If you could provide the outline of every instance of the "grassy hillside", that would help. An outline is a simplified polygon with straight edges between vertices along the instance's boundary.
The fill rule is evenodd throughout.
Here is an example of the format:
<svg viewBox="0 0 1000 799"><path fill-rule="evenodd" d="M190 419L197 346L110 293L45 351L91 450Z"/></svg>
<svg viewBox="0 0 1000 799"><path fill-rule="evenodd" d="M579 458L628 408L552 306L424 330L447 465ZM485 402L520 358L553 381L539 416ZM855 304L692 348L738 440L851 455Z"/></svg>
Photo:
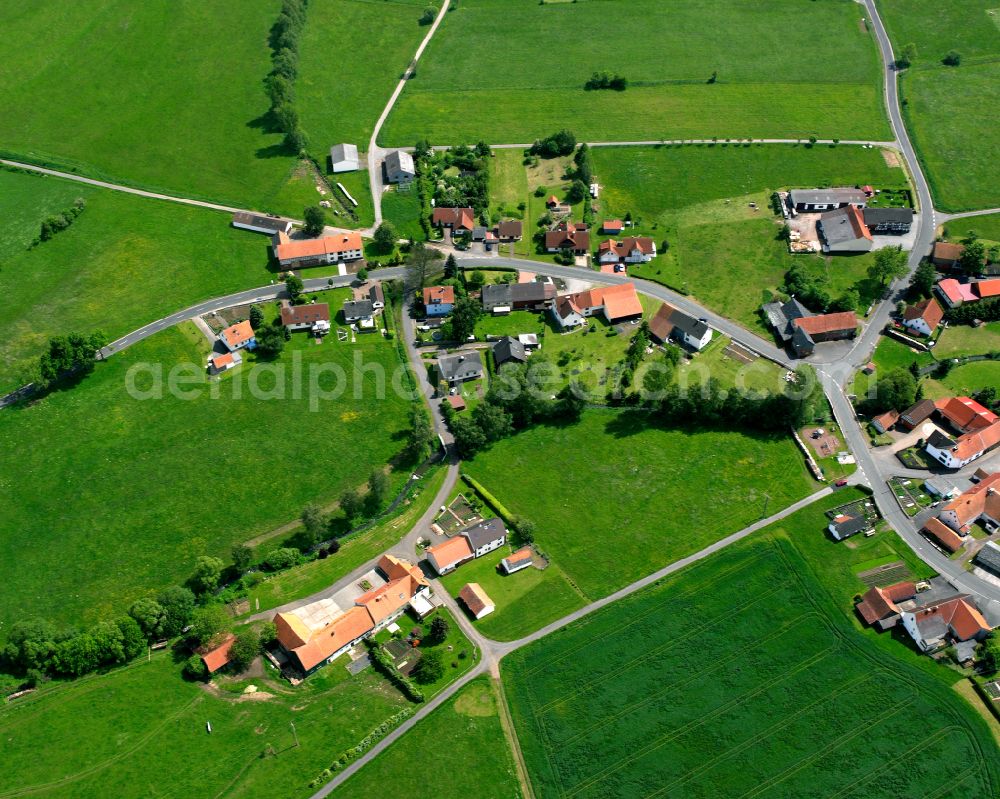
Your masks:
<svg viewBox="0 0 1000 799"><path fill-rule="evenodd" d="M383 138L388 145L409 144L421 135L443 144L482 138L492 142L528 142L566 125L586 140L620 140L715 136L883 138L888 134L881 101L877 54L857 6L843 0L824 0L805 5L787 0L760 5L711 0L707 2L643 0L624 2L537 3L532 0L464 0L445 19L390 118ZM630 83L626 92L584 90L584 85L595 70L624 76Z"/></svg>
<svg viewBox="0 0 1000 799"><path fill-rule="evenodd" d="M403 447L396 435L405 424L407 403L389 389L384 399L376 398L376 378L368 372L357 386L362 400L354 399L354 357L392 372L399 362L393 345L370 335L353 344L330 337L316 347L302 333L293 338L273 370L246 364L209 388L203 374L206 343L193 326L164 331L101 364L80 384L26 407L0 412L0 524L0 561L6 564L0 595L0 624L37 613L63 623L90 620L123 608L135 598L187 577L198 554L211 554L227 558L232 545L252 538L296 517L307 503L331 504L343 489L364 484L372 468L390 461ZM336 400L322 400L310 411L310 371L321 363L345 370L347 391ZM129 384L141 392L154 389L154 370L161 370L164 387L178 364L198 397L182 398L164 390L162 399L134 399ZM330 371L317 380L323 389L332 389L338 378ZM295 394L295 359L301 363L301 386Z"/></svg>
<svg viewBox="0 0 1000 799"><path fill-rule="evenodd" d="M0 293L4 298L4 312L0 317L0 394L18 386L18 373L26 361L37 357L49 336L65 332L103 330L112 339L203 299L269 283L275 277L268 269L268 241L265 236L232 229L225 214L106 191L51 178L0 171L0 214L7 223L0 237ZM87 207L69 228L31 250L27 248L45 217L68 208L78 196L84 199Z"/></svg>
<svg viewBox="0 0 1000 799"><path fill-rule="evenodd" d="M610 606L504 659L503 672L520 742L535 789L542 795L564 792L579 797L628 797L645 794L651 784L670 796L825 796L868 797L994 795L1000 783L994 746L984 722L947 687L953 673L917 657L889 637L860 632L850 616L851 600L843 574L855 568L850 549L824 540L822 510L844 499L830 498L770 528L766 534L735 545L649 589Z"/></svg>
<svg viewBox="0 0 1000 799"><path fill-rule="evenodd" d="M273 208L270 201L289 177L295 164L280 146L281 135L269 132L261 118L269 106L261 81L270 69L267 34L279 10L278 0L248 0L237 5L186 0L151 0L138 4L124 0L41 0L6 7L0 62L0 151L90 175L268 210L299 214L301 204Z"/></svg>

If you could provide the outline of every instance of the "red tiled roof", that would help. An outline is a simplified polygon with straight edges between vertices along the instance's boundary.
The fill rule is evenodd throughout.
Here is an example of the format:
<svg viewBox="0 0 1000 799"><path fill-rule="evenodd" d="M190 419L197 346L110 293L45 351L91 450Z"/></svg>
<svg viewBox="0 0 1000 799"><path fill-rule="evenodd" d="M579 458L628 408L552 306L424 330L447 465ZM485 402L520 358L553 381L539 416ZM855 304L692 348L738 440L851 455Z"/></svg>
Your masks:
<svg viewBox="0 0 1000 799"><path fill-rule="evenodd" d="M980 633L991 629L981 613L963 597L954 597L934 605L923 606L913 611L919 622L935 617L940 618L943 623L949 627L956 638L961 641L972 639Z"/></svg>
<svg viewBox="0 0 1000 799"><path fill-rule="evenodd" d="M840 331L854 330L857 326L857 317L854 311L848 311L794 319L793 324L799 327L807 333L811 335Z"/></svg>
<svg viewBox="0 0 1000 799"><path fill-rule="evenodd" d="M209 673L214 673L229 663L230 659L229 655L233 644L236 640L236 636L232 634L228 634L221 644L203 654L202 659Z"/></svg>
<svg viewBox="0 0 1000 799"><path fill-rule="evenodd" d="M291 305L286 303L281 306L281 321L283 325L312 324L320 320L330 321L329 307L328 303L319 303L300 305Z"/></svg>
<svg viewBox="0 0 1000 799"><path fill-rule="evenodd" d="M945 549L949 552L953 553L959 550L962 546L962 539L953 531L936 518L930 518L923 527L923 531L936 541Z"/></svg>
<svg viewBox="0 0 1000 799"><path fill-rule="evenodd" d="M960 288L959 281L953 278L947 278L938 282L937 287L947 298L950 302L955 303L961 302L963 298Z"/></svg>
<svg viewBox="0 0 1000 799"><path fill-rule="evenodd" d="M215 368L220 369L233 363L234 361L234 357L232 353L227 352L222 354L217 354L212 357L212 363Z"/></svg>
<svg viewBox="0 0 1000 799"><path fill-rule="evenodd" d="M224 329L220 335L227 342L229 346L234 347L244 344L255 336L254 330L247 319Z"/></svg>
<svg viewBox="0 0 1000 799"><path fill-rule="evenodd" d="M473 614L477 615L489 605L493 605L492 601L478 583L468 583L459 591L459 596Z"/></svg>
<svg viewBox="0 0 1000 799"><path fill-rule="evenodd" d="M992 279L990 280L984 280L973 284L973 289L979 297L984 299L993 297L1000 296L1000 279Z"/></svg>
<svg viewBox="0 0 1000 799"><path fill-rule="evenodd" d="M895 410L890 410L885 413L875 417L871 420L874 422L878 422L885 431L895 425L899 418L899 413Z"/></svg>
<svg viewBox="0 0 1000 799"><path fill-rule="evenodd" d="M283 262L292 259L314 257L329 254L340 254L345 252L361 250L363 246L361 234L357 232L348 232L342 234L314 239L304 239L288 240L275 246L275 254L279 261Z"/></svg>
<svg viewBox="0 0 1000 799"><path fill-rule="evenodd" d="M945 242L936 242L933 249L932 258L938 260L954 261L961 257L965 249L963 245Z"/></svg>
<svg viewBox="0 0 1000 799"><path fill-rule="evenodd" d="M856 205L848 205L845 210L856 237L871 240L873 237L864 221L862 212Z"/></svg>
<svg viewBox="0 0 1000 799"><path fill-rule="evenodd" d="M367 609L374 623L377 624L405 606L418 590L414 585L415 582L411 576L407 575L387 583L362 595L355 600L356 605Z"/></svg>
<svg viewBox="0 0 1000 799"><path fill-rule="evenodd" d="M602 230L607 231L613 231L618 232L624 229L623 221L615 219L616 220L605 220L602 224Z"/></svg>
<svg viewBox="0 0 1000 799"><path fill-rule="evenodd" d="M936 407L939 412L961 430L969 431L983 429L997 421L998 416L976 401L968 397L952 397L936 401Z"/></svg>
<svg viewBox="0 0 1000 799"><path fill-rule="evenodd" d="M959 460L963 461L985 452L1000 443L1000 420L981 430L965 433L956 440L956 445L952 450L953 455Z"/></svg>
<svg viewBox="0 0 1000 799"><path fill-rule="evenodd" d="M459 395L447 395L447 401L454 410L459 411L464 410L467 406L464 398Z"/></svg>
<svg viewBox="0 0 1000 799"><path fill-rule="evenodd" d="M937 300L933 298L929 298L906 308L903 316L905 321L911 321L917 319L923 319L932 331L943 320L944 312Z"/></svg>
<svg viewBox="0 0 1000 799"><path fill-rule="evenodd" d="M972 522L985 512L994 518L1000 518L1000 472L996 472L980 479L980 482L945 505L942 511L951 511L955 514L959 523L963 528Z"/></svg>
<svg viewBox="0 0 1000 799"><path fill-rule="evenodd" d="M471 230L474 226L474 212L472 208L445 208L434 208L432 214L432 224L437 225L446 224L458 229Z"/></svg>
<svg viewBox="0 0 1000 799"><path fill-rule="evenodd" d="M455 301L454 287L450 286L434 286L425 288L424 287L423 294L424 305L439 304L446 304L453 305Z"/></svg>
<svg viewBox="0 0 1000 799"><path fill-rule="evenodd" d="M297 656L303 668L307 671L322 662L349 643L375 628L371 616L365 607L355 606L336 619L334 622L320 630L315 631L307 643L293 650Z"/></svg>
<svg viewBox="0 0 1000 799"><path fill-rule="evenodd" d="M434 554L434 560L439 568L443 569L455 564L471 556L473 552L467 539L460 534L438 544L428 547L426 551L428 555Z"/></svg>

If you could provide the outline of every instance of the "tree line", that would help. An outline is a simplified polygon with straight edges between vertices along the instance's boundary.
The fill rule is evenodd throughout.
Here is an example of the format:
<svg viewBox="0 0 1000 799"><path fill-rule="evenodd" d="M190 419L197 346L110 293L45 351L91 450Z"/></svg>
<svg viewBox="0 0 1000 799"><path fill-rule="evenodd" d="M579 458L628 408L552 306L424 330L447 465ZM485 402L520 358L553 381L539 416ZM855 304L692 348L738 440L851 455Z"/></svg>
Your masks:
<svg viewBox="0 0 1000 799"><path fill-rule="evenodd" d="M308 145L308 139L301 127L295 104L294 86L297 76L300 37L305 25L308 0L283 0L281 10L270 32L269 41L271 49L272 70L265 79L265 87L271 104L269 113L278 130L285 134L283 143L287 149L297 154L303 154Z"/></svg>
<svg viewBox="0 0 1000 799"><path fill-rule="evenodd" d="M58 233L70 227L78 216L82 213L86 206L84 198L77 198L70 207L59 213L48 216L41 222L39 235L34 239L29 247L31 249L41 243L49 240Z"/></svg>
<svg viewBox="0 0 1000 799"><path fill-rule="evenodd" d="M628 86L628 80L623 76L616 74L613 75L604 71L595 71L584 85L585 90L589 91L598 90L604 90L625 91Z"/></svg>

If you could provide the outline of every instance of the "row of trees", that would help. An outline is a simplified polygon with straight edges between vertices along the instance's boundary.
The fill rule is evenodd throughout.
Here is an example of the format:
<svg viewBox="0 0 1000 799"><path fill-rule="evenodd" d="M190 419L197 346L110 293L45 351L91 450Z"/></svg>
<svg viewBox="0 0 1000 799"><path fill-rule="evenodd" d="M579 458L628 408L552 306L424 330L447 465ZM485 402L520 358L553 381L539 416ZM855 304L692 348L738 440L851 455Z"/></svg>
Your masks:
<svg viewBox="0 0 1000 799"><path fill-rule="evenodd" d="M908 43L902 47L899 54L894 62L894 66L898 69L906 69L912 66L917 59L917 49L915 43ZM952 49L941 59L941 63L948 66L959 66L962 60L962 56L960 52Z"/></svg>
<svg viewBox="0 0 1000 799"><path fill-rule="evenodd" d="M607 90L624 91L628 85L628 80L623 76L602 71L600 72L595 71L587 81L584 86L585 90Z"/></svg>
<svg viewBox="0 0 1000 799"><path fill-rule="evenodd" d="M102 332L88 334L74 333L50 338L46 349L39 358L36 365L25 374L26 382L32 382L40 389L44 391L59 383L72 379L77 380L92 372L99 352L107 343L107 338Z"/></svg>
<svg viewBox="0 0 1000 799"><path fill-rule="evenodd" d="M31 247L37 246L41 242L49 241L57 233L68 228L83 211L86 205L84 198L77 198L69 208L59 213L49 216L41 222L39 236L32 242Z"/></svg>
<svg viewBox="0 0 1000 799"><path fill-rule="evenodd" d="M862 300L856 288L848 288L839 297L833 298L828 291L828 279L822 271L813 271L806 262L796 262L785 275L784 290L812 310L819 312L856 311ZM868 277L883 287L894 280L905 275L907 271L907 255L898 245L877 250L873 262L868 269Z"/></svg>
<svg viewBox="0 0 1000 799"><path fill-rule="evenodd" d="M298 113L295 107L294 85L297 75L299 40L305 24L307 0L283 0L281 11L270 32L270 44L272 52L272 70L265 79L265 86L271 103L270 114L276 127L285 134L284 143L286 148L301 155L309 143L300 125Z"/></svg>

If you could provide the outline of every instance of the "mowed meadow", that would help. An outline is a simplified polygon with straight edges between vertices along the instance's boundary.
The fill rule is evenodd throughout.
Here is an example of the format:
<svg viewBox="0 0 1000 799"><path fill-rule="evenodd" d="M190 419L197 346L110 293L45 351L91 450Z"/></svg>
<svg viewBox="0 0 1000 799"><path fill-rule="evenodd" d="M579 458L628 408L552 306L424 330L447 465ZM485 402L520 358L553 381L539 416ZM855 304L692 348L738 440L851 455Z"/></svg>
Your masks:
<svg viewBox="0 0 1000 799"><path fill-rule="evenodd" d="M539 3L535 0L462 0L444 19L381 134L386 145L405 146L424 136L437 145L484 139L489 142L529 142L565 126L587 141L709 137L833 137L883 140L890 137L883 108L877 52L858 5L847 0L820 0L806 4L789 0L758 4L711 0L635 0L608 2ZM583 86L595 70L621 75L629 81L628 91L586 91Z"/></svg>
<svg viewBox="0 0 1000 799"><path fill-rule="evenodd" d="M280 8L275 0L246 0L237 5L186 0L148 0L139 4L125 0L43 0L6 7L0 51L0 152L89 175L193 196L244 204L270 211L268 201L289 178L295 163L281 146L281 134L269 131L262 116L269 108L262 81L270 69L269 30Z"/></svg>
<svg viewBox="0 0 1000 799"><path fill-rule="evenodd" d="M897 55L909 43L917 48L911 67L901 74L900 84L906 122L932 188L936 207L948 212L1000 206L1000 187L997 180L996 160L1000 149L1000 135L992 111L1000 101L1000 8L994 0L877 0L882 17ZM962 55L959 66L946 66L941 61L952 50Z"/></svg>
<svg viewBox="0 0 1000 799"><path fill-rule="evenodd" d="M4 312L0 317L0 394L15 389L24 367L40 355L50 335L101 330L113 339L199 301L268 283L276 277L268 266L268 237L232 228L228 216L219 212L152 200L52 178L0 170L0 217L7 222L0 237L0 292L4 299ZM29 246L45 217L68 209L78 197L87 204L71 226L29 250Z"/></svg>
<svg viewBox="0 0 1000 799"><path fill-rule="evenodd" d="M541 796L618 799L646 796L696 797L725 796L893 799L904 796L996 796L1000 780L988 728L949 687L950 677L933 678L916 666L912 655L899 659L885 654L849 620L850 593L831 593L813 540L823 543L824 509L841 501L832 497L649 588L597 612L507 657L502 672L520 743L535 790ZM841 564L836 552L824 551L838 575Z"/></svg>
<svg viewBox="0 0 1000 799"><path fill-rule="evenodd" d="M579 423L562 426L539 426L497 443L465 464L464 469L512 512L535 523L537 544L587 600L593 601L708 545L809 494L817 487L806 471L803 459L790 437L754 435L718 430L664 429L639 414L594 410L586 412ZM530 613L545 616L543 608Z"/></svg>
<svg viewBox="0 0 1000 799"><path fill-rule="evenodd" d="M393 343L372 335L343 343L330 336L319 347L297 333L275 365L285 370L273 376L248 362L216 383L219 398L212 398L206 378L197 376L205 364L207 342L192 324L165 330L101 363L79 384L24 407L0 411L0 561L5 565L0 595L0 625L37 614L61 623L82 623L123 611L132 600L187 578L198 555L209 554L229 560L230 548L297 518L306 503L331 504L345 488L362 486L373 468L390 462L401 450L409 403L390 389L384 399L376 399L376 377L368 371L359 382L352 378L356 357L391 374L400 362ZM187 380L199 396L134 399L127 389L129 368L139 363L162 369L164 380L176 364L192 363ZM309 369L320 363L337 364L348 377L348 389L339 399L320 401L315 412L310 410ZM153 389L153 378L145 370L133 379L140 392ZM303 387L295 394L293 360L300 357ZM317 384L332 391L337 376L327 373ZM254 383L271 398L254 398ZM339 305L345 291L329 299Z"/></svg>

